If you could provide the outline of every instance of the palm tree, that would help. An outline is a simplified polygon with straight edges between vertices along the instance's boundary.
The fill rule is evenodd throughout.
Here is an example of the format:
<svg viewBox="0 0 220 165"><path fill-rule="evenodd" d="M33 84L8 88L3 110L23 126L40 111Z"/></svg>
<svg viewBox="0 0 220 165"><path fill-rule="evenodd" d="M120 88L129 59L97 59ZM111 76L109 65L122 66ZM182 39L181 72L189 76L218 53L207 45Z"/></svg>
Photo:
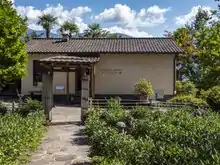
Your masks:
<svg viewBox="0 0 220 165"><path fill-rule="evenodd" d="M54 15L49 14L45 14L39 17L39 22L38 20L37 24L42 26L46 31L46 38L50 38L50 33L54 25L57 24L57 17L52 16Z"/></svg>
<svg viewBox="0 0 220 165"><path fill-rule="evenodd" d="M88 27L89 28L84 31L84 37L91 38L104 38L108 36L109 34L109 32L105 30L103 30L99 24L89 24Z"/></svg>
<svg viewBox="0 0 220 165"><path fill-rule="evenodd" d="M79 28L75 23L71 23L67 21L65 22L64 23L61 27L60 29L61 33L65 33L63 32L68 31L70 39L72 36L72 34L78 34L79 32Z"/></svg>

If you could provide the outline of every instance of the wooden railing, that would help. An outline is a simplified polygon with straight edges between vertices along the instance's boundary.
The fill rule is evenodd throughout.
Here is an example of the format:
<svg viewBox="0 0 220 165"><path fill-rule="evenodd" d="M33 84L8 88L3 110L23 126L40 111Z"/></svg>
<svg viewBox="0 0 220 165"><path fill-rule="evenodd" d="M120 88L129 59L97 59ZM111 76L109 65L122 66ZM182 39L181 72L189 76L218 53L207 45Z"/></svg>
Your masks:
<svg viewBox="0 0 220 165"><path fill-rule="evenodd" d="M161 101L151 101L147 102L143 100L139 100L125 99L117 99L119 104L126 108L131 108L139 106L148 107L156 108L163 107L174 108L188 106L193 106L189 103L177 103ZM108 99L94 99L90 98L89 101L89 107L91 108L95 107L106 108L108 105Z"/></svg>
<svg viewBox="0 0 220 165"><path fill-rule="evenodd" d="M13 101L11 102L0 102L2 103L4 107L6 107L8 111L12 112L15 111L16 108L18 108L18 103L17 103Z"/></svg>

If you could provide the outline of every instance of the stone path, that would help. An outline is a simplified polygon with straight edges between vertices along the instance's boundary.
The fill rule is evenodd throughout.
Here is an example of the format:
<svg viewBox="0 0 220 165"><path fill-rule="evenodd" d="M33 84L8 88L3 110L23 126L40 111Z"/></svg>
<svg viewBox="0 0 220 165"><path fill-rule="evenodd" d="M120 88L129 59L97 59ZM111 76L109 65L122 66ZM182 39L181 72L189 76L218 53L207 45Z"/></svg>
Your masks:
<svg viewBox="0 0 220 165"><path fill-rule="evenodd" d="M80 109L76 109L76 111L72 112L72 115L76 115L72 124L54 125L50 126L46 135L42 142L42 143L38 151L32 154L31 161L28 165L89 165L89 159L87 155L88 155L89 147L87 144L87 139L85 135L84 134L84 126L80 125L79 119L80 115ZM63 111L62 113L70 112L70 108L65 109L68 110L62 109ZM56 116L56 120L60 122L62 122L60 121L58 116ZM55 110L55 112L58 108L58 106Z"/></svg>

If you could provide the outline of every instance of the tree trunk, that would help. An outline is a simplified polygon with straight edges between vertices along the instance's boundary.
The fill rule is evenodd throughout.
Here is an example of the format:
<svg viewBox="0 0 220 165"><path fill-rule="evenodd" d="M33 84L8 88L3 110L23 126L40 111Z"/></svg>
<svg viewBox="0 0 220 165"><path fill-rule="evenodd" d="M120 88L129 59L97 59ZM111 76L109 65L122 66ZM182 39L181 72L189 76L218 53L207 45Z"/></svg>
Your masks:
<svg viewBox="0 0 220 165"><path fill-rule="evenodd" d="M46 30L46 38L49 39L50 37L50 31L48 30Z"/></svg>

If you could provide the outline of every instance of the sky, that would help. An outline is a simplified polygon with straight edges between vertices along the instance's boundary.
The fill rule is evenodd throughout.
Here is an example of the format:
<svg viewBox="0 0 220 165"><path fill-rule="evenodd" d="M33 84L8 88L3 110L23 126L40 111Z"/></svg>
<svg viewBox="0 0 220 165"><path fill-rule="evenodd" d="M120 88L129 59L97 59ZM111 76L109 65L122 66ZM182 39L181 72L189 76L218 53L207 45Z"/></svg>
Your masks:
<svg viewBox="0 0 220 165"><path fill-rule="evenodd" d="M113 33L121 33L136 37L159 37L163 36L165 30L172 31L182 26L193 19L200 6L201 7L208 11L216 9L217 5L214 0L139 0L10 0L14 2L14 6L19 14L23 17L28 17L28 27L33 30L43 30L43 28L36 24L40 15L49 13L58 18L58 22L61 26L66 21L78 24L81 33L88 27L88 24L95 23L99 23L103 29L105 29ZM52 33L58 33L59 25L53 27Z"/></svg>

